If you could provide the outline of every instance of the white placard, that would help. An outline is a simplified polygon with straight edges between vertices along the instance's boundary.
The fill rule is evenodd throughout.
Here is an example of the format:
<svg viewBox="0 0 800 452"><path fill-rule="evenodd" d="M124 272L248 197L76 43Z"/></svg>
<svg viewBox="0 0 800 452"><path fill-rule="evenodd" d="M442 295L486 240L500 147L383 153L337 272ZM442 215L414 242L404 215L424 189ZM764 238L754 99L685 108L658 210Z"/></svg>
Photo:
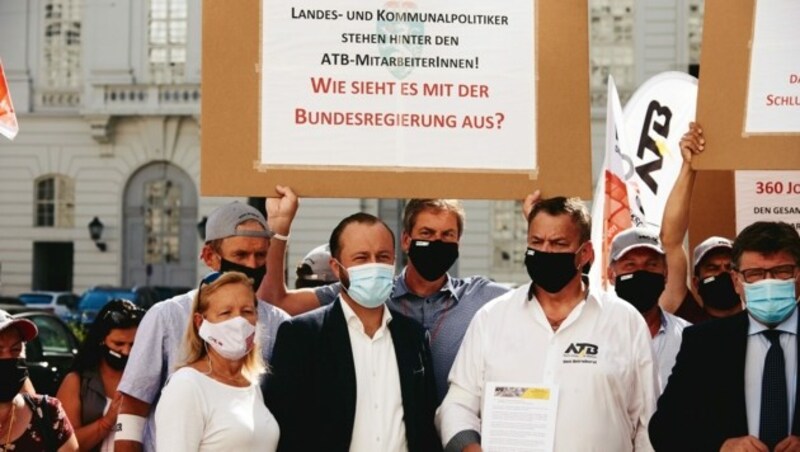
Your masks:
<svg viewBox="0 0 800 452"><path fill-rule="evenodd" d="M748 134L783 133L800 134L800 0L756 0L753 36L744 131Z"/></svg>
<svg viewBox="0 0 800 452"><path fill-rule="evenodd" d="M557 416L558 396L558 387L554 385L535 385L524 383L487 382L485 390L482 415L481 436L481 446L485 452L549 452L553 450Z"/></svg>
<svg viewBox="0 0 800 452"><path fill-rule="evenodd" d="M736 229L737 234L745 227L757 221L781 221L791 224L800 232L800 171L735 171Z"/></svg>
<svg viewBox="0 0 800 452"><path fill-rule="evenodd" d="M261 164L268 165L424 168L534 171L536 167L535 58L534 0L507 0L502 2L430 0L424 2L343 0L334 3L320 0L262 0L261 125Z"/></svg>

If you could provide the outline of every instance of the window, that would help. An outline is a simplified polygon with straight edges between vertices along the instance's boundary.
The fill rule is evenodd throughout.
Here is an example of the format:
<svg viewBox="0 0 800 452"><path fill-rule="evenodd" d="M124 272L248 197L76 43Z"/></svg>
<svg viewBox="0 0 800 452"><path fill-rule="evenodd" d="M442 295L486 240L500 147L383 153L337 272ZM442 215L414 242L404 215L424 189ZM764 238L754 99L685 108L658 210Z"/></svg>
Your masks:
<svg viewBox="0 0 800 452"><path fill-rule="evenodd" d="M145 184L145 203L144 207L145 215L144 221L145 231L145 264L174 263L180 262L180 230L181 208L181 187L170 180L154 180Z"/></svg>
<svg viewBox="0 0 800 452"><path fill-rule="evenodd" d="M81 84L81 0L45 0L44 5L44 18L43 65L41 73L43 86L48 88L79 89Z"/></svg>
<svg viewBox="0 0 800 452"><path fill-rule="evenodd" d="M150 0L150 5L148 19L148 59L150 70L151 82L157 84L171 84L182 83L185 77L187 29L187 0Z"/></svg>
<svg viewBox="0 0 800 452"><path fill-rule="evenodd" d="M704 6L704 0L689 0L688 28L687 26L689 51L689 74L699 77L699 66L703 26Z"/></svg>
<svg viewBox="0 0 800 452"><path fill-rule="evenodd" d="M38 227L56 227L69 228L74 226L74 188L72 179L62 175L51 175L40 178L35 181L35 212L34 225Z"/></svg>
<svg viewBox="0 0 800 452"><path fill-rule="evenodd" d="M591 106L595 108L605 108L607 103L607 81L609 75L613 75L623 105L636 87L635 72L633 31L634 17L634 0L589 0L590 28L590 72Z"/></svg>
<svg viewBox="0 0 800 452"><path fill-rule="evenodd" d="M522 203L518 201L497 201L493 203L492 226L492 231L494 246L494 252L492 264L492 269L504 273L515 273L524 272L524 254L527 241L527 223L522 215ZM499 277L507 280L513 278L504 275Z"/></svg>

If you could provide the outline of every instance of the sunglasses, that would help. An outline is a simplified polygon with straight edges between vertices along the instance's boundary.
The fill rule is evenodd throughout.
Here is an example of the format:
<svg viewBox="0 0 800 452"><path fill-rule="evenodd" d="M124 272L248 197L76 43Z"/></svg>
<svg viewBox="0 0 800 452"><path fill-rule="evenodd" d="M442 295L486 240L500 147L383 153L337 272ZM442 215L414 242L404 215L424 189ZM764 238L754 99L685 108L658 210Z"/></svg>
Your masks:
<svg viewBox="0 0 800 452"><path fill-rule="evenodd" d="M224 273L221 272L211 272L201 279L201 280L198 286L198 293L203 286L204 285L209 285L215 282Z"/></svg>
<svg viewBox="0 0 800 452"><path fill-rule="evenodd" d="M197 291L197 297L199 302L201 290L204 285L209 285L213 283L217 280L222 276L223 272L211 272L201 279Z"/></svg>
<svg viewBox="0 0 800 452"><path fill-rule="evenodd" d="M137 320L139 320L144 316L145 310L136 306L127 304L123 304L121 309L117 310L110 310L105 313L103 317L103 321L111 321L113 324L118 325Z"/></svg>

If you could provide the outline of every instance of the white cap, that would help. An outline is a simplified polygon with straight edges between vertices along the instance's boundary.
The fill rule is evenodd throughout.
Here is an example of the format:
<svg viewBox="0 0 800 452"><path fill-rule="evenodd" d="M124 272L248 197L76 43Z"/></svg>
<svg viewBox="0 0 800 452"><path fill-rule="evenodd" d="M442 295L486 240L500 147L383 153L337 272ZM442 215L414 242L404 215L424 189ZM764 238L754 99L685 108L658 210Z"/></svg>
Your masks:
<svg viewBox="0 0 800 452"><path fill-rule="evenodd" d="M697 246L695 248L693 252L693 262L692 269L696 268L699 262L710 252L716 249L723 249L732 250L733 245L732 241L726 238L717 236L712 236L705 240Z"/></svg>
<svg viewBox="0 0 800 452"><path fill-rule="evenodd" d="M665 254L658 235L655 231L641 227L636 227L627 229L618 233L613 239L610 252L611 261L616 261L628 252L637 248L646 248L651 249L662 255Z"/></svg>

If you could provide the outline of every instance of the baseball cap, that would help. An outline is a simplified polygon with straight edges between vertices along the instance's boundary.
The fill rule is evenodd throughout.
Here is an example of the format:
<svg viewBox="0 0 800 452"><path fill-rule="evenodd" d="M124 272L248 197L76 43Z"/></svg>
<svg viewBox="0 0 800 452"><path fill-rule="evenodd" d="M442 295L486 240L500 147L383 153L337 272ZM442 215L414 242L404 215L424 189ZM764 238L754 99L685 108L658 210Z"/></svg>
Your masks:
<svg viewBox="0 0 800 452"><path fill-rule="evenodd" d="M697 266L700 261L710 252L716 249L722 248L731 250L733 245L732 241L726 238L718 236L713 236L708 238L694 248L693 255L693 269Z"/></svg>
<svg viewBox="0 0 800 452"><path fill-rule="evenodd" d="M657 233L649 229L641 227L636 227L627 229L618 233L614 238L611 245L611 249L610 253L612 261L616 261L629 251L638 248L648 248L653 250L660 254L665 254L660 241L659 237Z"/></svg>
<svg viewBox="0 0 800 452"><path fill-rule="evenodd" d="M303 279L323 282L328 283L338 281L331 268L329 263L331 256L328 244L324 244L313 249L306 255L298 266L298 278ZM312 271L309 273L299 271L299 268L305 265Z"/></svg>
<svg viewBox="0 0 800 452"><path fill-rule="evenodd" d="M205 238L206 242L234 236L260 237L271 238L274 234L269 228L263 215L256 209L249 205L238 202L233 202L217 208L211 212L206 223L206 233ZM263 231L241 230L237 230L238 225L251 220L256 220L264 229Z"/></svg>
<svg viewBox="0 0 800 452"><path fill-rule="evenodd" d="M22 318L13 318L6 310L0 310L0 332L15 326L20 333L23 341L28 342L37 336L38 330L36 326L32 321Z"/></svg>

